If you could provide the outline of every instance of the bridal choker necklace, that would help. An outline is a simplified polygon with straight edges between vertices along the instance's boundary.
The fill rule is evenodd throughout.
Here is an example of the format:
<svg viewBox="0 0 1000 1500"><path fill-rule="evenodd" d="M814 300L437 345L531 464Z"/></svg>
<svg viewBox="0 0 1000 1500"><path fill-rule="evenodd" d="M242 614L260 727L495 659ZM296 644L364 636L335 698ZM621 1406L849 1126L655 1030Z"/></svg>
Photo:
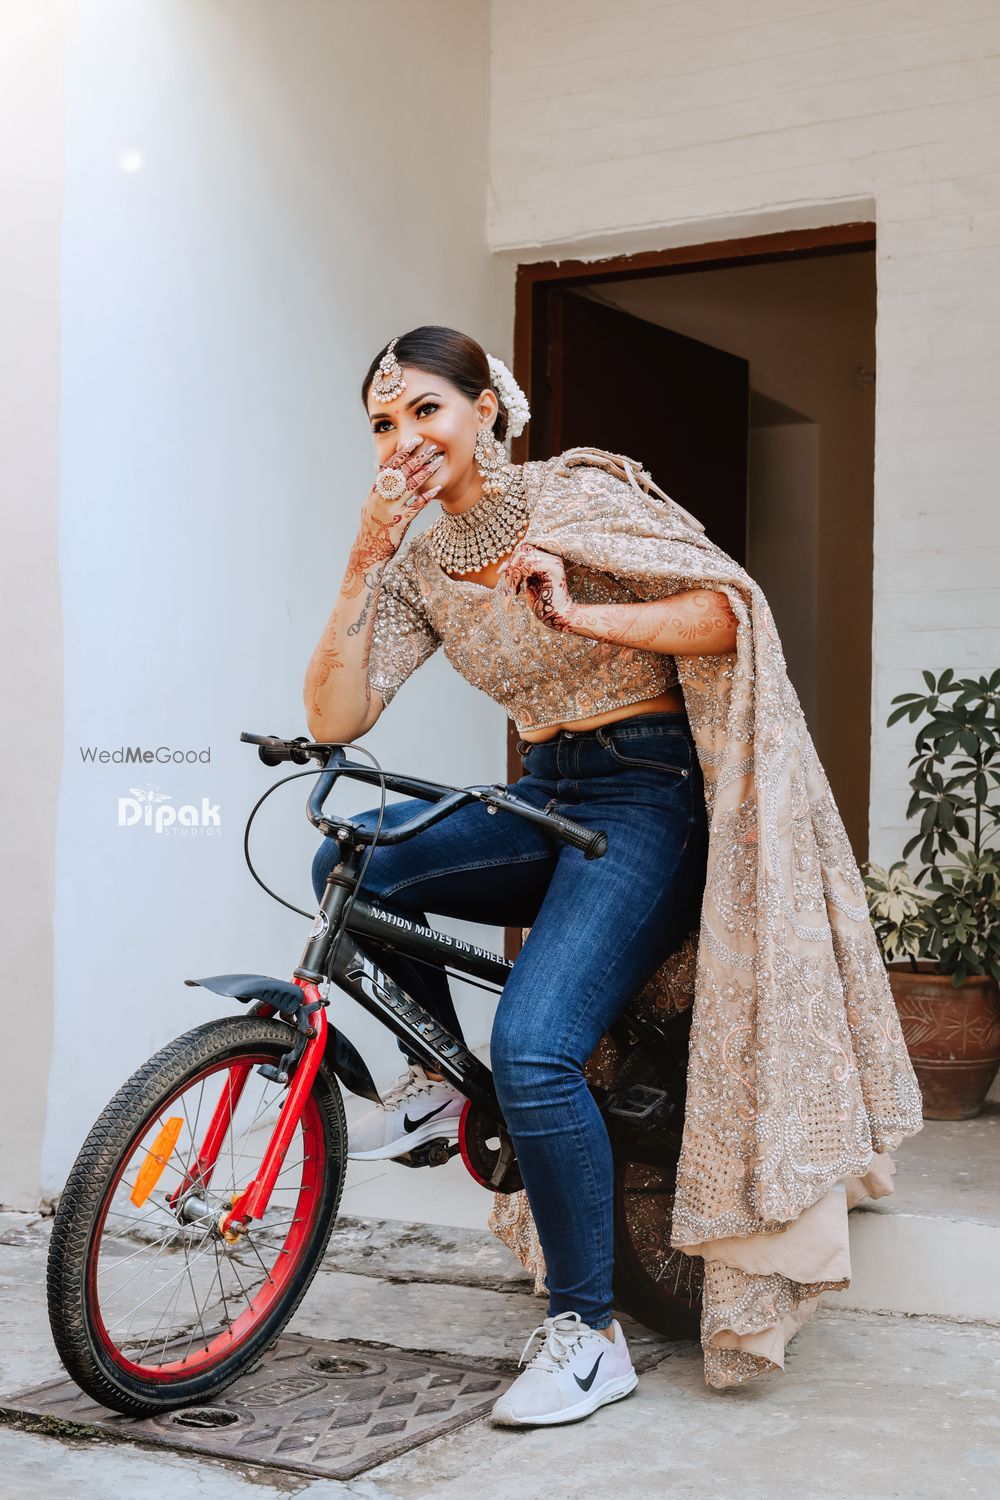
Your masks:
<svg viewBox="0 0 1000 1500"><path fill-rule="evenodd" d="M447 571L461 573L479 570L510 552L527 530L529 514L521 466L507 465L499 477L502 488L487 493L471 508L457 515L443 511L426 533L434 559Z"/></svg>

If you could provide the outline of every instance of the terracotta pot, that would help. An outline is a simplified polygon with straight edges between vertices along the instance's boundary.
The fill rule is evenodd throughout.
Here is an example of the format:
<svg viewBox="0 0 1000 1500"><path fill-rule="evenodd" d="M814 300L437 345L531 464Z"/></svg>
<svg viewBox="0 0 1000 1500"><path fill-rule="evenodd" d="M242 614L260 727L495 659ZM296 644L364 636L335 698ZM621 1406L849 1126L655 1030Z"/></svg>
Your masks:
<svg viewBox="0 0 1000 1500"><path fill-rule="evenodd" d="M969 976L959 988L952 985L952 975L935 974L931 960L920 960L916 972L907 961L888 964L890 982L905 1041L922 1092L924 1119L953 1120L973 1118L979 1113L1000 1065L1000 1008L996 985L991 976Z"/></svg>

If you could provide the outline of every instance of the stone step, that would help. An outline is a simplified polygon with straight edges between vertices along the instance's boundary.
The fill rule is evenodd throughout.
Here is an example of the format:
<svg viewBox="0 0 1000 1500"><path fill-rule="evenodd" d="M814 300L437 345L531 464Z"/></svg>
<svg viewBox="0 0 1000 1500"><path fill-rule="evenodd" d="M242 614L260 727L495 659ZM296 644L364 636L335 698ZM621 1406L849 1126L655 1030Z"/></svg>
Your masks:
<svg viewBox="0 0 1000 1500"><path fill-rule="evenodd" d="M852 1284L846 1291L824 1295L824 1305L864 1311L926 1314L958 1320L1000 1324L1000 1102L990 1099L977 1119L958 1122L925 1121L922 1132L903 1143L896 1155L895 1192L887 1198L858 1205L850 1214Z"/></svg>

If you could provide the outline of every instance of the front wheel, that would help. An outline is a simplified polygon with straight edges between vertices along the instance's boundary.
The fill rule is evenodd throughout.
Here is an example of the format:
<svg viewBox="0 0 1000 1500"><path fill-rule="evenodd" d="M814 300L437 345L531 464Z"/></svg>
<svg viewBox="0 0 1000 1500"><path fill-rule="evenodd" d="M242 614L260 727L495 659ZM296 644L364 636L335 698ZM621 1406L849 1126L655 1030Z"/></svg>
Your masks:
<svg viewBox="0 0 1000 1500"><path fill-rule="evenodd" d="M256 1364L289 1321L317 1270L335 1220L344 1183L347 1133L342 1097L335 1077L321 1066L289 1146L264 1218L229 1244L219 1222L255 1176L288 1090L260 1076L259 1064L275 1065L289 1047L289 1025L251 1016L206 1023L167 1045L134 1074L107 1105L85 1141L58 1203L48 1257L47 1284L50 1324L59 1355L72 1378L97 1402L128 1415L147 1415L211 1398ZM192 1181L192 1173L214 1120L218 1147L208 1180Z"/></svg>

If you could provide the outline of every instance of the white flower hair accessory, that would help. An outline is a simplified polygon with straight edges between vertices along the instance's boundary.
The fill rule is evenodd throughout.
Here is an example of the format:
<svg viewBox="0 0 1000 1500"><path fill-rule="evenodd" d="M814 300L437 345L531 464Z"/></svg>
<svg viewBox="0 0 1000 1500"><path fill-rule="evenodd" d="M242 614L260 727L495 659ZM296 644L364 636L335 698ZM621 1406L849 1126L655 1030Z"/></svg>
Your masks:
<svg viewBox="0 0 1000 1500"><path fill-rule="evenodd" d="M530 418L531 413L526 397L506 365L491 354L487 354L493 388L502 400L508 416L507 436L518 437Z"/></svg>

